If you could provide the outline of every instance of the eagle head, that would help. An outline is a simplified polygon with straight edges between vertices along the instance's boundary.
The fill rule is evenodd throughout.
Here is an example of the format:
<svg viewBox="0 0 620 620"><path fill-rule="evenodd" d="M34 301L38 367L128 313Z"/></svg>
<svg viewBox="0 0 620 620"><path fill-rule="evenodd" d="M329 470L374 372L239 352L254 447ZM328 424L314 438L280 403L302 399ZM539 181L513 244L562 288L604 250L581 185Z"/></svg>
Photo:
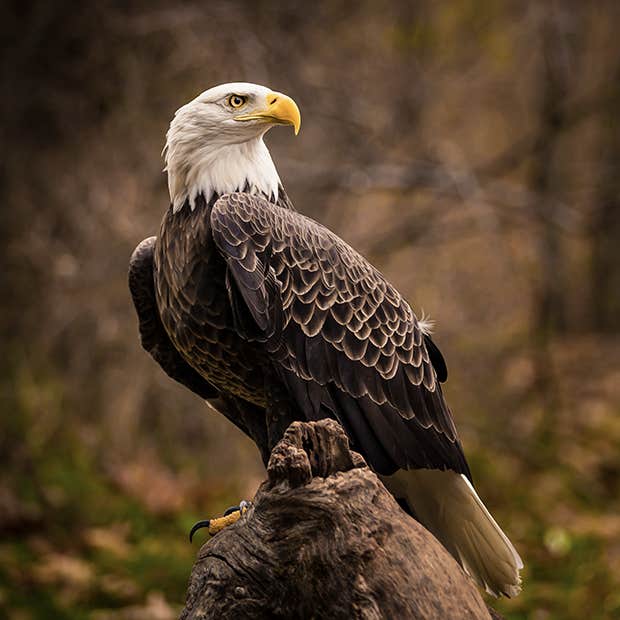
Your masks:
<svg viewBox="0 0 620 620"><path fill-rule="evenodd" d="M246 191L262 194L270 200L277 200L280 179L262 136L274 125L292 125L296 135L302 123L298 105L288 96L259 85L248 83L229 83L210 88L176 111L168 131L164 150L170 198L175 213L187 202L193 210L197 196L203 194L207 202L214 196L237 191Z"/></svg>

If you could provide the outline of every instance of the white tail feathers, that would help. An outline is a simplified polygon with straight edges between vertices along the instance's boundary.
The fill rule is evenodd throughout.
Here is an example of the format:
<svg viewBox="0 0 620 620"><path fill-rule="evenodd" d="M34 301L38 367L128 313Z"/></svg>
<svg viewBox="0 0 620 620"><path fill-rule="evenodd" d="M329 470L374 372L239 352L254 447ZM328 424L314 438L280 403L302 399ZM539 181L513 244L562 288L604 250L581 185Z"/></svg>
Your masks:
<svg viewBox="0 0 620 620"><path fill-rule="evenodd" d="M424 469L420 470L402 470L391 476L381 478L386 486L396 497L406 500L419 521L434 535L455 558L472 578L489 593L496 596L502 594L509 597L517 596L521 589L520 571L523 567L523 562L512 544L488 511L467 478L456 472Z"/></svg>

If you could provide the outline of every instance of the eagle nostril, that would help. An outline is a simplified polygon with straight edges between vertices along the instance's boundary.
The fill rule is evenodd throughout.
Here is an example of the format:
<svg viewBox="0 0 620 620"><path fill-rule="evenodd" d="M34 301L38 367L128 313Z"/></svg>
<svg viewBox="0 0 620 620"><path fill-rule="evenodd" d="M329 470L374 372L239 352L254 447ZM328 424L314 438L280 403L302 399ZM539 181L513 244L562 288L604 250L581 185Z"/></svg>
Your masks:
<svg viewBox="0 0 620 620"><path fill-rule="evenodd" d="M274 96L274 97L271 98L269 102L269 105L272 105L276 103L278 99L278 98Z"/></svg>

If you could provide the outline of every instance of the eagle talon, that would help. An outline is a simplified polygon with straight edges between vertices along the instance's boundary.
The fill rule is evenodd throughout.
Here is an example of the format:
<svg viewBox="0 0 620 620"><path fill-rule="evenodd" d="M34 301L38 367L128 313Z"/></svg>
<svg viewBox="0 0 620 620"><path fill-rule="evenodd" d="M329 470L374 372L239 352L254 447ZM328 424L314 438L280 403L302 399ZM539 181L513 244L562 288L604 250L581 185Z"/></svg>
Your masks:
<svg viewBox="0 0 620 620"><path fill-rule="evenodd" d="M191 543L195 533L200 529L207 528L210 535L213 536L222 530L239 520L242 515L246 513L252 502L242 500L239 505L230 507L225 511L223 516L218 518L198 521L191 529L189 536Z"/></svg>
<svg viewBox="0 0 620 620"><path fill-rule="evenodd" d="M199 521L193 525L190 531L189 536L190 543L192 542L194 534L200 529L205 528L209 528L211 521L212 520L202 520L200 521Z"/></svg>

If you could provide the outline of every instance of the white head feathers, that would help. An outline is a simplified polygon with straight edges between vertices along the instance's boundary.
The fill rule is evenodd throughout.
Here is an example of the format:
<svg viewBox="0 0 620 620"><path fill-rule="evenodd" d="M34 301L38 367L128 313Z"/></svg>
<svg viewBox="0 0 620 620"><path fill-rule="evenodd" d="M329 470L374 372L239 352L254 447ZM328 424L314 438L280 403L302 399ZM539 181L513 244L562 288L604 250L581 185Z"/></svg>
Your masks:
<svg viewBox="0 0 620 620"><path fill-rule="evenodd" d="M273 124L293 124L297 132L300 122L299 111L292 99L262 86L246 83L232 83L217 86L206 91L177 111L170 125L164 150L170 197L174 212L179 211L187 199L193 211L197 196L203 194L208 203L213 195L241 191L260 193L273 200L277 200L280 178L262 137Z"/></svg>

